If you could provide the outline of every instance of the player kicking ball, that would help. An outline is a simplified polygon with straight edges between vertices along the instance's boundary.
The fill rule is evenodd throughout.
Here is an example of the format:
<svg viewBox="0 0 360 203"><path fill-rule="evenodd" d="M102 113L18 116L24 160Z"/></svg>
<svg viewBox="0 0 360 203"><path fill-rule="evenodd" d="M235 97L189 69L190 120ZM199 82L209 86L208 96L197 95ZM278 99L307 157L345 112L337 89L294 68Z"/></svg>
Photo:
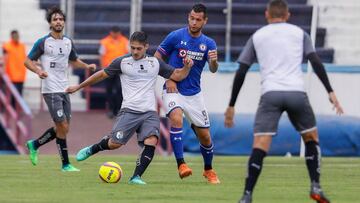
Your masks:
<svg viewBox="0 0 360 203"><path fill-rule="evenodd" d="M85 87L96 83L110 77L120 77L124 99L122 106L112 130L109 135L104 137L99 143L83 148L77 153L76 158L78 161L82 161L99 152L105 150L113 150L125 145L136 131L139 145L143 146L135 168L133 176L129 179L129 184L135 184L142 185L147 184L140 178L153 159L156 145L157 145L160 133L160 122L159 117L156 111L155 84L158 75L171 80L180 81L187 76L193 64L192 58L185 58L183 62L183 68L176 69L160 60L154 57L145 54L149 46L145 32L134 32L130 38L130 46L131 54L126 55L115 59L108 67L94 74L79 85L73 86L68 88L66 92L73 93Z"/></svg>

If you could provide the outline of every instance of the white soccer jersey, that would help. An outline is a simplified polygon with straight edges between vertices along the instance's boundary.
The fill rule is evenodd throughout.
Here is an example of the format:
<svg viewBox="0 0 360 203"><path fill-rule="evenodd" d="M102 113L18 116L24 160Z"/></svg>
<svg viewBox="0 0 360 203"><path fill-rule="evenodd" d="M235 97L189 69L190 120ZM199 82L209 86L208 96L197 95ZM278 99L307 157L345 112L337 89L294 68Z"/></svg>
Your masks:
<svg viewBox="0 0 360 203"><path fill-rule="evenodd" d="M315 51L311 43L310 36L297 26L286 23L272 23L256 31L248 41L238 60L238 62L244 63L250 65L257 60L260 66L261 82L261 90L263 94L269 91L300 91L305 92L303 77L301 66L303 59L303 57Z"/></svg>
<svg viewBox="0 0 360 203"><path fill-rule="evenodd" d="M104 71L110 76L115 76L120 75L121 84L122 88L123 100L121 108L127 108L136 111L141 112L152 111L156 111L155 85L158 74L159 75L165 78L169 78L173 72L174 68L163 62L154 57L147 56L139 60L134 60L132 56L129 54L122 57L115 59Z"/></svg>
<svg viewBox="0 0 360 203"><path fill-rule="evenodd" d="M32 60L37 60L40 58L42 69L48 73L48 77L42 80L42 93L52 93L65 92L65 90L69 85L69 66L68 64L69 60L75 61L77 59L77 55L73 44L70 38L65 36L61 39L57 39L53 38L49 33L48 35L38 40L34 45L28 56Z"/></svg>

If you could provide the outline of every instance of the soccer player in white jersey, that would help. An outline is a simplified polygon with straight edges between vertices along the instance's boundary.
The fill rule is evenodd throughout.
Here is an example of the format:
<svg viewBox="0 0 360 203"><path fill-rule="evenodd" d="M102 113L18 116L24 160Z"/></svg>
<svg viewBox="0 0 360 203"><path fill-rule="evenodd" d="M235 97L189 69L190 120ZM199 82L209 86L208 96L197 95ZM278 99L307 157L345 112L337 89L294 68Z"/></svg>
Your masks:
<svg viewBox="0 0 360 203"><path fill-rule="evenodd" d="M146 33L142 32L134 32L130 38L130 46L131 54L117 58L106 68L96 73L79 85L68 88L68 92L72 93L84 87L95 83L110 77L119 77L122 85L123 97L123 102L115 123L109 135L104 137L99 143L83 148L78 152L76 157L78 161L83 161L92 155L104 150L113 150L125 145L136 131L139 145L143 147L139 156L133 175L129 181L129 184L147 184L140 178L152 160L154 155L156 145L157 145L160 133L160 122L159 117L156 111L155 84L158 75L171 80L180 81L187 76L194 62L189 58L185 58L183 62L183 68L175 69L162 61L154 57L146 55L146 51L149 46Z"/></svg>
<svg viewBox="0 0 360 203"><path fill-rule="evenodd" d="M290 15L286 0L271 0L267 7L266 14L266 18L269 24L256 31L248 41L238 60L240 67L235 76L230 102L225 114L225 125L230 128L233 124L234 110L235 102L244 80L247 72L252 63L257 59L260 66L261 82L261 89L262 93L255 119L254 130L254 138L253 149L248 163L247 174L243 196L239 202L242 203L250 203L252 200L252 193L259 175L262 169L263 160L269 150L272 139L272 136L276 135L278 123L282 113L286 111L290 120L305 142L305 159L311 182L310 193L310 197L319 203L329 203L330 201L325 196L320 187L320 161L321 155L315 117L307 96L305 92L303 77L301 66L304 57L310 61L316 74L328 92L330 101L333 104L337 114L342 114L343 111L331 86L324 68L312 45L309 35L297 26L286 23Z"/></svg>
<svg viewBox="0 0 360 203"><path fill-rule="evenodd" d="M69 126L71 115L71 107L69 95L64 91L69 85L69 61L72 66L92 70L96 69L96 64L87 64L79 59L75 50L74 45L71 39L63 35L63 31L66 18L65 14L58 8L54 7L47 12L46 18L50 26L51 32L47 35L37 41L34 45L25 62L25 66L40 77L42 85L41 90L42 94L55 125L44 132L42 136L35 140L29 140L27 143L27 147L29 151L30 159L33 165L37 165L38 161L38 148L56 138L56 142L62 162L62 171L78 171L80 170L71 165L69 161L66 140L66 136L69 130ZM41 62L41 69L36 66L34 62L38 60L39 58Z"/></svg>

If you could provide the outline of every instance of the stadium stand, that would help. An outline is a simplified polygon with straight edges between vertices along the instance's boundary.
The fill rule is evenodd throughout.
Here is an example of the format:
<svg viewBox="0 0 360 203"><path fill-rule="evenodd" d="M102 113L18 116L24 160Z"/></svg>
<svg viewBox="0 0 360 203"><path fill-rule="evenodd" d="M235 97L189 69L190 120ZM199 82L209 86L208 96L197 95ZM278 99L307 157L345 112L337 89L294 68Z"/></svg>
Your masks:
<svg viewBox="0 0 360 203"><path fill-rule="evenodd" d="M104 36L110 26L115 24L120 26L124 34L129 32L130 1L120 0L121 1L110 0L98 2L93 0L90 1L76 0L75 21L75 39L99 39ZM187 24L187 13L195 1L186 0L180 2L172 0L156 0L154 1L143 1L142 29L149 34L151 45L150 53L154 52L157 46L168 33ZM264 17L264 12L267 0L258 0L254 1L246 0L233 0L233 14L231 58L233 62L238 55L239 50L241 50L249 36L254 33L257 29L266 24ZM220 60L224 60L225 46L225 29L226 15L223 10L226 9L226 2L219 0L205 1L209 11L209 22L205 29L205 33L214 38L218 46ZM309 33L311 22L312 10L312 6L306 4L306 0L289 0L292 15L290 22L300 26ZM318 28L316 44L317 50L323 61L329 63L333 61L334 49L323 48L327 31L323 28ZM77 46L80 53L87 54L97 54L97 44L88 45L82 44ZM58 0L41 0L41 8L46 8L57 4Z"/></svg>
<svg viewBox="0 0 360 203"><path fill-rule="evenodd" d="M84 40L92 41L100 39L106 35L111 26L118 25L125 35L129 33L131 0L108 0L104 1L88 0L77 0L75 10L74 37L75 41ZM189 0L185 0L180 2L175 0L155 0L153 1L143 1L142 29L149 34L149 40L151 43L149 53L154 53L158 45L169 32L182 27L186 25L187 19L187 13L195 1ZM233 0L233 17L231 37L231 60L235 61L247 40L257 29L266 24L264 17L264 11L266 6L267 0ZM226 9L226 2L221 0L207 0L206 4L209 10L209 22L206 26L205 33L214 38L217 43L220 62L225 59L225 35L226 15L223 10ZM290 22L298 25L308 32L310 31L312 11L312 6L307 4L307 0L289 0L292 15ZM322 28L317 28L317 34L316 45L317 51L323 62L331 63L333 60L334 50L330 48L325 48L326 29ZM87 62L93 62L98 64L98 59L95 57L98 53L98 43L76 43L76 47L79 53L83 55L92 56ZM91 94L91 98L90 109L105 109L104 95L104 91L97 91ZM40 7L45 9L55 5L59 5L59 0L40 0ZM84 78L85 74L83 70L75 70L74 73L80 77L81 82ZM100 88L104 86L104 82L95 86Z"/></svg>

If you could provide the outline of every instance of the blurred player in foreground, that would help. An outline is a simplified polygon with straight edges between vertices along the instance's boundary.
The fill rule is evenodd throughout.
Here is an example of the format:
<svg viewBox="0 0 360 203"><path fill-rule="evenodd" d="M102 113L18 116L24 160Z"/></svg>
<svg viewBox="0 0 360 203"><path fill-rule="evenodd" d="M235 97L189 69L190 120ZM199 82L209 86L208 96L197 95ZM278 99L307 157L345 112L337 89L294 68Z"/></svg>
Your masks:
<svg viewBox="0 0 360 203"><path fill-rule="evenodd" d="M261 89L262 93L255 119L253 149L248 164L247 174L243 196L239 203L251 203L253 190L262 169L263 160L269 151L272 139L272 136L276 135L278 123L282 113L287 112L290 120L298 132L300 133L305 144L305 159L311 182L310 193L310 197L320 203L328 203L330 202L323 192L320 186L320 161L321 155L315 117L307 96L304 86L303 75L301 67L303 56L310 61L316 74L319 78L329 94L330 102L333 104L337 114L342 114L343 111L331 86L324 68L312 45L309 35L297 26L286 23L290 15L286 1L282 0L271 0L267 7L266 14L266 18L269 24L258 30L248 41L238 60L240 67L235 76L230 103L225 113L225 125L229 127L233 126L234 110L236 99L243 83L247 72L251 65L257 60L260 64L261 84Z"/></svg>

